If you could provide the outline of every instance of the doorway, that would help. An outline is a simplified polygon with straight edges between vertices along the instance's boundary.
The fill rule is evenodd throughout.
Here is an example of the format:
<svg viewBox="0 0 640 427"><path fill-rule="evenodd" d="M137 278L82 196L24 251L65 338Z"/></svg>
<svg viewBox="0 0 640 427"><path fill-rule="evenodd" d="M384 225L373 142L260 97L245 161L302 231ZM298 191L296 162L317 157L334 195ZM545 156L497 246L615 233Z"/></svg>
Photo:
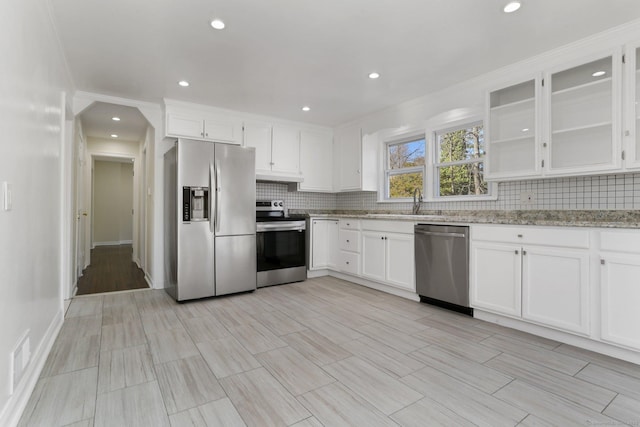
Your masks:
<svg viewBox="0 0 640 427"><path fill-rule="evenodd" d="M146 172L146 155L150 124L137 108L96 101L76 116L78 124L76 128L79 135L77 147L78 152L76 190L77 221L76 236L78 242L76 250L78 276L73 294L80 295L145 288L149 288L144 269L145 254L146 200L144 193Z"/></svg>

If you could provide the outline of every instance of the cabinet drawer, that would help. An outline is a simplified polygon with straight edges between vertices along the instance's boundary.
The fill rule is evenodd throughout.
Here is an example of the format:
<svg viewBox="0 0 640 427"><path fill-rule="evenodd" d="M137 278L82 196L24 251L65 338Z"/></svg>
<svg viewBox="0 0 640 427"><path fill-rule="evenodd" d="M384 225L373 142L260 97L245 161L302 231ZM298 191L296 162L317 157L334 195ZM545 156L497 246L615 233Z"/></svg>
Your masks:
<svg viewBox="0 0 640 427"><path fill-rule="evenodd" d="M365 230L400 233L413 234L414 230L414 223L410 221L397 221L375 220L363 220L361 223L362 229Z"/></svg>
<svg viewBox="0 0 640 427"><path fill-rule="evenodd" d="M356 252L360 252L359 240L359 232L354 230L340 230L339 235L340 241L339 246L341 250Z"/></svg>
<svg viewBox="0 0 640 427"><path fill-rule="evenodd" d="M341 229L358 230L360 229L360 220L354 219L340 219L340 223L339 226Z"/></svg>
<svg viewBox="0 0 640 427"><path fill-rule="evenodd" d="M359 269L360 255L356 253L351 252L341 251L340 254L339 266L339 270L343 272L355 275L359 275Z"/></svg>
<svg viewBox="0 0 640 427"><path fill-rule="evenodd" d="M530 245L528 244L539 245L564 247L575 248L589 248L590 240L589 235L589 231L584 229L552 228L547 228L531 226L523 227L491 226L471 226L471 238L475 241L503 242Z"/></svg>
<svg viewBox="0 0 640 427"><path fill-rule="evenodd" d="M625 253L640 253L640 232L636 230L613 230L609 231L600 231L600 249L604 251L620 252Z"/></svg>

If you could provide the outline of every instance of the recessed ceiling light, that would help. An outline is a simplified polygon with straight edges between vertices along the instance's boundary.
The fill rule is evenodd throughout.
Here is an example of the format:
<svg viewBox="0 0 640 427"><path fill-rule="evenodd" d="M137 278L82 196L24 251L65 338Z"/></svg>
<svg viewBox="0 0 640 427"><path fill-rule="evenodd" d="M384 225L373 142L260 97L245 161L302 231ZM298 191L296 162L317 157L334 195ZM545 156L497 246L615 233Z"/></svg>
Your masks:
<svg viewBox="0 0 640 427"><path fill-rule="evenodd" d="M310 107L308 106L303 106L302 108L302 112L303 111L307 112L310 111Z"/></svg>
<svg viewBox="0 0 640 427"><path fill-rule="evenodd" d="M182 87L188 87L190 85L188 81L184 80L182 80L178 82L178 85Z"/></svg>
<svg viewBox="0 0 640 427"><path fill-rule="evenodd" d="M511 1L505 5L503 10L504 10L505 13L511 13L517 11L521 6L521 2L519 1Z"/></svg>
<svg viewBox="0 0 640 427"><path fill-rule="evenodd" d="M371 79L376 79L380 77L380 74L376 72L373 72L368 75L368 77Z"/></svg>
<svg viewBox="0 0 640 427"><path fill-rule="evenodd" d="M113 119L111 120L116 121L120 121L121 119L119 117L115 116L111 118Z"/></svg>
<svg viewBox="0 0 640 427"><path fill-rule="evenodd" d="M603 70L595 72L591 75L594 77L598 77L602 76L606 74L606 71L601 71Z"/></svg>
<svg viewBox="0 0 640 427"><path fill-rule="evenodd" d="M116 134L111 134L110 136L113 138L118 138L118 135Z"/></svg>
<svg viewBox="0 0 640 427"><path fill-rule="evenodd" d="M225 28L225 24L222 20L218 19L213 19L210 24L214 29L221 30Z"/></svg>

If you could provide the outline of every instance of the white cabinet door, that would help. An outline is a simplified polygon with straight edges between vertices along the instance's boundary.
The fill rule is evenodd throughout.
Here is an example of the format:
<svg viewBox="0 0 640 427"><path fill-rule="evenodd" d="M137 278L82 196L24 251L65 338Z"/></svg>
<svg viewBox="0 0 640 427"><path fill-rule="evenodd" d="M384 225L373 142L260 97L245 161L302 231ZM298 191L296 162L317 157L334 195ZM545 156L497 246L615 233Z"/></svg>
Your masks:
<svg viewBox="0 0 640 427"><path fill-rule="evenodd" d="M327 226L327 234L328 238L327 251L328 249L327 267L331 269L337 270L339 266L340 262L339 235L339 222L336 220L329 220Z"/></svg>
<svg viewBox="0 0 640 427"><path fill-rule="evenodd" d="M338 189L342 191L351 190L357 190L361 189L361 158L362 154L361 137L361 128L353 126L335 130L336 144L335 148L339 155L339 172L337 175L338 181Z"/></svg>
<svg viewBox="0 0 640 427"><path fill-rule="evenodd" d="M329 133L325 133L303 130L300 134L300 171L303 175L304 181L299 184L299 190L304 191L332 192L333 188L333 136Z"/></svg>
<svg viewBox="0 0 640 427"><path fill-rule="evenodd" d="M331 221L325 220L313 219L311 222L311 269L320 269L327 268L328 264L328 251L329 245L328 226Z"/></svg>
<svg viewBox="0 0 640 427"><path fill-rule="evenodd" d="M168 136L188 137L200 139L204 138L203 118L195 116L175 114L167 114L167 127L166 132Z"/></svg>
<svg viewBox="0 0 640 427"><path fill-rule="evenodd" d="M476 242L472 242L471 249L471 266L470 270L471 284L470 300L472 307L517 317L521 317L521 263L520 246L516 245Z"/></svg>
<svg viewBox="0 0 640 427"><path fill-rule="evenodd" d="M385 237L386 247L386 281L391 284L398 286L411 291L415 291L415 281L414 272L415 268L414 261L415 256L414 241L414 236L409 234L391 233L386 233Z"/></svg>
<svg viewBox="0 0 640 427"><path fill-rule="evenodd" d="M487 170L485 174L488 180L499 179L508 179L539 175L541 164L538 145L539 125L539 120L538 116L541 84L539 77L530 80L489 92L487 99L487 121L485 125L485 134L488 138Z"/></svg>
<svg viewBox="0 0 640 427"><path fill-rule="evenodd" d="M640 59L640 43L628 46L625 55L626 59L625 72L626 77L625 94L627 94L625 108L626 108L624 133L625 167L628 169L640 169Z"/></svg>
<svg viewBox="0 0 640 427"><path fill-rule="evenodd" d="M640 301L640 255L612 254L602 253L601 277L601 336L602 340L640 350L640 311L638 302Z"/></svg>
<svg viewBox="0 0 640 427"><path fill-rule="evenodd" d="M610 55L583 62L572 67L564 67L552 70L545 76L545 92L546 96L548 153L549 163L545 175L577 174L594 173L600 171L619 169L621 165L620 144L620 97L621 55L617 50Z"/></svg>
<svg viewBox="0 0 640 427"><path fill-rule="evenodd" d="M588 251L563 249L541 246L539 247L524 247L522 253L523 274L522 279L522 317L539 323L573 332L584 334L589 334L589 256Z"/></svg>
<svg viewBox="0 0 640 427"><path fill-rule="evenodd" d="M213 141L220 142L239 144L242 142L242 125L240 121L231 117L217 116L207 116L204 121L204 134L205 139Z"/></svg>
<svg viewBox="0 0 640 427"><path fill-rule="evenodd" d="M300 170L299 164L300 160L300 133L298 129L289 127L282 125L274 125L272 136L272 164L271 171L291 175L300 175Z"/></svg>
<svg viewBox="0 0 640 427"><path fill-rule="evenodd" d="M385 255L385 234L377 232L363 231L362 234L362 275L369 278L380 281L385 281L385 266L386 262Z"/></svg>
<svg viewBox="0 0 640 427"><path fill-rule="evenodd" d="M271 124L262 122L244 122L244 146L249 147L254 147L255 149L256 172L271 172L271 150L272 128Z"/></svg>

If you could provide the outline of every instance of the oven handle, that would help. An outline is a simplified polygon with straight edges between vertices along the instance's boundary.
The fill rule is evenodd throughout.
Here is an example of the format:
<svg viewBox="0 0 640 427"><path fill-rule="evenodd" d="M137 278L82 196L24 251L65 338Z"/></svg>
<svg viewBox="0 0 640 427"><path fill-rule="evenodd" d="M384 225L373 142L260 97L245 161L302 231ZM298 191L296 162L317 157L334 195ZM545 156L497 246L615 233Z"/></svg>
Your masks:
<svg viewBox="0 0 640 427"><path fill-rule="evenodd" d="M257 232L285 231L305 231L306 228L305 225L301 225L293 224L289 225L283 224L266 224L262 223L257 226Z"/></svg>

